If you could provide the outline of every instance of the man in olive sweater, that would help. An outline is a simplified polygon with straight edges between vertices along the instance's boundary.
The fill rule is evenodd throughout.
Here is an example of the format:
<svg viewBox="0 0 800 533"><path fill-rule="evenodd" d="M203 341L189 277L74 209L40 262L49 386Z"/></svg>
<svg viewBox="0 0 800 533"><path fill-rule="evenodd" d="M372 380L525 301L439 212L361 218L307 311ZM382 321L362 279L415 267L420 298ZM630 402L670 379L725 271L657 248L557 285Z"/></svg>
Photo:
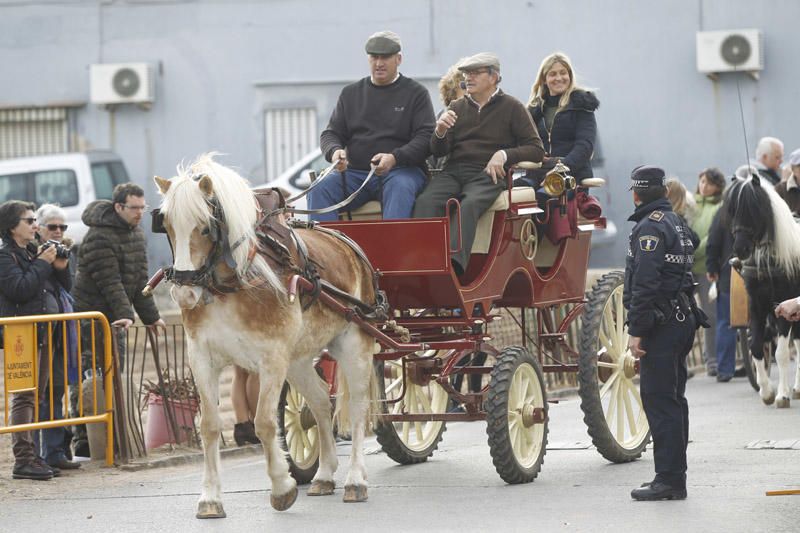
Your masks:
<svg viewBox="0 0 800 533"><path fill-rule="evenodd" d="M461 226L462 246L460 252L452 256L453 267L459 276L466 270L478 220L506 186L505 177L507 168L521 161L540 162L544 155L543 144L524 105L498 88L501 77L498 57L489 53L480 53L463 61L459 69L464 73L466 92L464 97L454 101L438 120L430 142L433 156L449 156L443 171L433 179L417 199L414 217L441 217L445 215L446 201L451 198L458 198L461 205ZM457 246L458 230L454 227L451 231L451 244Z"/></svg>
<svg viewBox="0 0 800 533"><path fill-rule="evenodd" d="M371 75L345 87L342 91L327 127L321 134L320 148L328 161L338 162L337 169L309 193L309 208L320 209L335 205L354 192L363 184L372 166L375 166L375 175L357 197L349 204L348 209L355 209L372 199L382 199L384 219L410 218L416 196L425 184L425 161L429 154L429 141L434 125L434 113L429 93L421 84L399 73L398 68L402 60L400 38L392 32L384 31L371 35L365 46L369 59ZM337 212L312 215L313 220L323 221L336 220Z"/></svg>

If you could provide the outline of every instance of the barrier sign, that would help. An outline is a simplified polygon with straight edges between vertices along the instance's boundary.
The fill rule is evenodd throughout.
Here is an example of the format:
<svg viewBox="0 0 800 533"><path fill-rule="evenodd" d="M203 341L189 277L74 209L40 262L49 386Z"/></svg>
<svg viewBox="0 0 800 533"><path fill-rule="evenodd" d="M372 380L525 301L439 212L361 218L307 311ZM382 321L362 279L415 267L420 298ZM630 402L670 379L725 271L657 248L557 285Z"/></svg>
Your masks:
<svg viewBox="0 0 800 533"><path fill-rule="evenodd" d="M8 393L28 389L36 388L34 357L37 352L35 342L35 324L24 324L20 325L4 325L5 380L6 388Z"/></svg>

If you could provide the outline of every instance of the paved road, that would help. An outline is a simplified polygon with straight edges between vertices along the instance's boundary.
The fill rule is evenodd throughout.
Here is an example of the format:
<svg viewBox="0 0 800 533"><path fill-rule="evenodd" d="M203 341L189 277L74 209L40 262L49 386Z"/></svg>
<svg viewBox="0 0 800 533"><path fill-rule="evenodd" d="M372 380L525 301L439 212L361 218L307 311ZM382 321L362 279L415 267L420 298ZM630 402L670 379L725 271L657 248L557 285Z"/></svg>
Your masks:
<svg viewBox="0 0 800 533"><path fill-rule="evenodd" d="M193 518L199 486L200 465L136 472L80 472L47 483L7 482L0 485L0 531L40 533L53 527L75 531L236 531L497 531L592 532L625 531L784 532L800 530L800 496L765 497L766 490L800 488L800 450L744 449L748 443L758 440L800 440L800 400L788 411L764 406L743 378L721 385L701 374L688 383L693 438L689 450L689 499L679 502L632 502L628 491L653 475L652 455L648 452L635 464L609 465L594 449L548 450L542 472L534 484L506 486L493 471L483 423L450 424L440 449L428 463L407 467L398 466L380 452L367 456L371 484L369 503L342 504L340 490L329 498L309 498L302 494L293 508L281 514L268 507L267 480L262 456L225 460L223 479L227 520L199 521ZM588 442L576 398L551 407L550 443ZM337 484L344 480L344 468L339 469ZM340 455L347 455L347 446L341 446Z"/></svg>

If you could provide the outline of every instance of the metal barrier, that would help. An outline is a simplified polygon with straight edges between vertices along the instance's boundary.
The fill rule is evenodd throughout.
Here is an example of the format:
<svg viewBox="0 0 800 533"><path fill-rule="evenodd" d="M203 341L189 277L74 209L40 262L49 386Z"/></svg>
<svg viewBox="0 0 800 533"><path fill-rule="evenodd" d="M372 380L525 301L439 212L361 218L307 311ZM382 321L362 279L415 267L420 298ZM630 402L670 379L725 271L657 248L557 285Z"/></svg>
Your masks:
<svg viewBox="0 0 800 533"><path fill-rule="evenodd" d="M81 312L50 315L38 315L0 318L0 322L4 335L4 426L0 427L0 434L29 431L84 424L106 423L106 464L112 466L114 461L113 388L114 370L111 329L105 316L98 312ZM76 327L78 378L78 416L71 418L52 419L54 402L53 363L53 323L61 323L65 412L69 402L70 385L68 375L69 344L67 326L68 322L74 323ZM92 369L98 369L95 336L95 320L101 324L103 336L103 360L104 412L98 413L97 389L98 383L96 379L92 379L93 414L85 416L83 402L83 369L80 320L91 320L91 351ZM39 365L38 328L39 324L47 324L47 341L41 348L47 351L48 371L49 410L52 420L39 421L39 407L40 403L39 386L40 369ZM25 392L34 392L34 423L9 425L9 395Z"/></svg>

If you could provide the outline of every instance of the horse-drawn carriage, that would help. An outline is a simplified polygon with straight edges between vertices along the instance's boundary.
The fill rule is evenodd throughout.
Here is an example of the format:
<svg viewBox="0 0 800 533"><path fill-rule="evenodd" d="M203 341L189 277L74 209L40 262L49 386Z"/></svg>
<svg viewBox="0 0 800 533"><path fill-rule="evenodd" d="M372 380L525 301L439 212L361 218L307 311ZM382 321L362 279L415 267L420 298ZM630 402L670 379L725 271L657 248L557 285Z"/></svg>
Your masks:
<svg viewBox="0 0 800 533"><path fill-rule="evenodd" d="M458 277L449 258L461 246L460 237L451 239L451 227L459 227L458 201L447 204L454 224L447 217L383 221L355 211L352 220L296 228L290 240L266 245L274 250L290 247L293 255L301 252L304 240L322 284L299 271L277 276L286 283L290 302L306 290L307 320L318 305L330 323L335 315L345 330L357 330L373 340L372 361L378 399L370 402L377 413L373 430L387 455L403 465L425 461L435 450L449 421L486 420L489 446L497 472L508 483L528 483L538 476L546 450L548 430L548 401L543 372L577 372L583 416L594 444L606 459L622 463L638 458L649 440L649 430L635 381L639 366L628 350L620 271L604 275L587 294L585 288L592 232L605 226L605 218L581 219L572 201L588 191L563 173L549 177L551 200L540 206L533 188L513 188L510 172L507 187L481 220L467 269ZM179 231L180 197L166 180L159 181L171 238L192 240L168 276L180 290L179 300L225 305L225 291L207 284L217 273L224 281L234 269L224 261L240 238L233 230L223 236L234 206L218 191L226 182L212 176L221 167L207 159L187 170L180 190L205 198L206 219L197 215ZM330 422L320 418L318 385L310 387L289 362L288 385L283 387L279 415L293 475L301 482L313 481L309 495L333 493L332 473L324 455L331 453ZM325 286L335 272L314 254L316 234L322 234L338 243L354 242L364 253L350 265L368 262L379 275L379 291ZM519 346L493 346L489 328L504 307L519 325ZM331 364L332 359L343 360L342 336L328 343L331 353L316 364L331 388L338 382L332 377L344 369L353 395L354 372ZM272 506L286 509L296 495L273 469L274 450L265 443L274 492L288 495ZM556 221L553 217L568 217L573 234L555 243L545 236L540 226ZM205 483L198 516L221 516L221 504ZM457 375L485 375L479 390L464 392L454 385ZM192 365L201 390L215 374L197 357ZM354 420L352 466L358 463L363 431ZM270 372L262 365L252 365L262 376L262 400L278 397L264 382ZM206 404L200 426L208 456L216 428L205 430ZM345 501L363 501L367 490L347 492L355 482L349 473ZM183 304L185 322L196 324L204 312ZM276 204L273 212L262 206L261 220L286 212ZM581 319L579 340L568 334ZM207 458L207 478L216 466ZM201 334L188 331L190 344ZM274 435L259 431L262 441ZM201 289L193 298L187 289ZM583 185L600 185L601 179Z"/></svg>

